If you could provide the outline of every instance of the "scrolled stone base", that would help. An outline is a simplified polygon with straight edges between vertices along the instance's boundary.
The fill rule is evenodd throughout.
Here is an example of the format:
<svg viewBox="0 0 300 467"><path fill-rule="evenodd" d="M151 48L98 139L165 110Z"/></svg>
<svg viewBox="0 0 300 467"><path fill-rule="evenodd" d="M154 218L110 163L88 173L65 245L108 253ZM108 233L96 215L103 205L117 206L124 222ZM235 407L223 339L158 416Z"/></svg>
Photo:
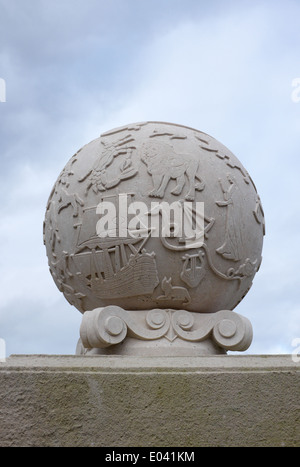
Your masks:
<svg viewBox="0 0 300 467"><path fill-rule="evenodd" d="M104 308L98 308L84 313L80 329L80 338L76 351L76 355L93 354L105 355L180 356L188 356L225 354L227 350L244 351L250 346L252 339L252 327L249 319L229 310L224 310L208 314L189 312L185 310L162 309L144 310L125 310L120 307L112 305Z"/></svg>
<svg viewBox="0 0 300 467"><path fill-rule="evenodd" d="M105 348L96 348L88 349L83 347L81 339L79 339L76 350L76 355L97 355L118 356L122 355L126 356L159 357L170 357L174 356L181 357L191 357L215 355L225 355L227 352L216 344L210 339L205 340L205 341L192 343L178 339L173 342L168 342L165 338L149 341L143 341L135 338L127 337L122 343Z"/></svg>

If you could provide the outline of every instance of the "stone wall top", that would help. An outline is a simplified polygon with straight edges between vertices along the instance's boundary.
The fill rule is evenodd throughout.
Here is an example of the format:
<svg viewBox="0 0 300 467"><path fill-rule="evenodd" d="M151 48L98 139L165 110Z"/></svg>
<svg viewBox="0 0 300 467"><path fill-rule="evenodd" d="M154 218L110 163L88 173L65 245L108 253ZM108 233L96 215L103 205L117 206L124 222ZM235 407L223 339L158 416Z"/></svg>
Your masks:
<svg viewBox="0 0 300 467"><path fill-rule="evenodd" d="M80 356L56 355L11 355L0 367L0 446L92 447L153 447L250 446L300 446L300 365L293 360L291 355L234 355L193 357Z"/></svg>
<svg viewBox="0 0 300 467"><path fill-rule="evenodd" d="M217 371L221 372L236 371L246 371L248 372L277 370L280 371L293 371L300 372L300 363L295 362L292 355L226 355L191 357L150 357L128 356L98 356L48 355L34 355L12 355L6 359L6 362L0 364L0 371L28 370L37 371L49 371L53 370L66 371L88 371L92 369L98 371L140 371L150 371L154 369L173 371L177 372L180 371Z"/></svg>

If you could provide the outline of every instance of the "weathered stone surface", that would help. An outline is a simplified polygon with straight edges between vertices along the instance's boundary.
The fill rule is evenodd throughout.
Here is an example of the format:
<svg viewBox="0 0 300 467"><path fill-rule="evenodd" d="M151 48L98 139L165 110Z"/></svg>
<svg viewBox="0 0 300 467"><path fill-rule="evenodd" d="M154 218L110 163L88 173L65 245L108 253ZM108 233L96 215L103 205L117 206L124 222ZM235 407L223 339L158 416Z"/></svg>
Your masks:
<svg viewBox="0 0 300 467"><path fill-rule="evenodd" d="M230 356L182 357L142 357L91 356L87 357L65 356L13 356L0 365L0 446L162 446L180 447L199 446L300 446L300 365L292 361L291 356Z"/></svg>

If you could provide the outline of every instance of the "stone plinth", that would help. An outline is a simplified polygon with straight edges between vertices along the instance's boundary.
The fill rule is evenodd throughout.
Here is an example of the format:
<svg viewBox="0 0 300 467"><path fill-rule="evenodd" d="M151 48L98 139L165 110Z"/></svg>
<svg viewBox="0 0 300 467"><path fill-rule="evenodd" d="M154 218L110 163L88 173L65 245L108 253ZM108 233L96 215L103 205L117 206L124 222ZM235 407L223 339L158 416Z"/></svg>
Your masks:
<svg viewBox="0 0 300 467"><path fill-rule="evenodd" d="M293 362L291 356L257 356L242 355L229 356L179 357L61 356L12 356L0 365L0 446L78 446L143 447L252 446L300 446L300 364Z"/></svg>

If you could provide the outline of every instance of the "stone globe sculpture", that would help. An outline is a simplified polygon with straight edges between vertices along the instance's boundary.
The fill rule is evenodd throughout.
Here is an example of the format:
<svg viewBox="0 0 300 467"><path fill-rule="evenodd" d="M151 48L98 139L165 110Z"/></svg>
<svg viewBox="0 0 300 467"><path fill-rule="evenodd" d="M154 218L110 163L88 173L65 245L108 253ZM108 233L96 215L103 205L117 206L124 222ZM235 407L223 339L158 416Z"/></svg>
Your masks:
<svg viewBox="0 0 300 467"><path fill-rule="evenodd" d="M232 311L248 292L260 265L265 224L261 201L251 177L241 163L227 148L210 136L195 129L175 124L158 122L141 122L108 131L82 148L71 158L58 177L48 200L44 224L44 237L51 274L57 286L71 305L75 306L83 314L76 354L181 355L221 354L229 350L246 350L252 341L252 328L248 319Z"/></svg>

